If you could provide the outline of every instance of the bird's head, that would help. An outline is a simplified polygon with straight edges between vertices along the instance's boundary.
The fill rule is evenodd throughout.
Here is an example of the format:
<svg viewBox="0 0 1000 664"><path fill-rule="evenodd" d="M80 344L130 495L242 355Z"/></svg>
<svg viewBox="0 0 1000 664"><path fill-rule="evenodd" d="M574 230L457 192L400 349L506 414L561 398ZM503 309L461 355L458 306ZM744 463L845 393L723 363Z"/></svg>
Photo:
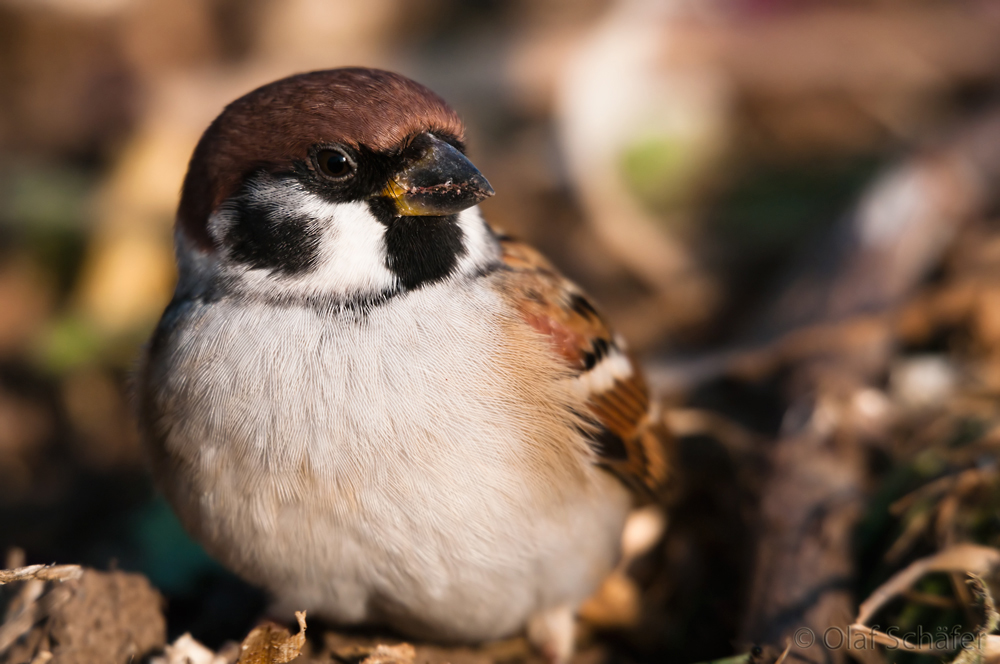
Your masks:
<svg viewBox="0 0 1000 664"><path fill-rule="evenodd" d="M488 182L464 155L464 126L454 111L432 91L400 75L374 69L346 68L296 75L261 87L229 104L204 133L193 154L184 183L176 224L182 250L195 253L246 283L276 293L365 298L417 288L495 260L494 242L474 206L494 193Z"/></svg>

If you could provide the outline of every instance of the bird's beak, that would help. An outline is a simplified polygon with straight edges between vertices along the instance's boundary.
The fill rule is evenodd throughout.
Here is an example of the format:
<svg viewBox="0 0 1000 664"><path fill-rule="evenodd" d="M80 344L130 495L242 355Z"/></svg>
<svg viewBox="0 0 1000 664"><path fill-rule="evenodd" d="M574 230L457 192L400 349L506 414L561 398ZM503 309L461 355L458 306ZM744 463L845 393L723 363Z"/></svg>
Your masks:
<svg viewBox="0 0 1000 664"><path fill-rule="evenodd" d="M472 206L493 195L494 191L488 181L459 150L430 134L424 134L417 139L422 148L419 155L403 169L392 177L380 195L391 200L398 216L442 216L456 213Z"/></svg>

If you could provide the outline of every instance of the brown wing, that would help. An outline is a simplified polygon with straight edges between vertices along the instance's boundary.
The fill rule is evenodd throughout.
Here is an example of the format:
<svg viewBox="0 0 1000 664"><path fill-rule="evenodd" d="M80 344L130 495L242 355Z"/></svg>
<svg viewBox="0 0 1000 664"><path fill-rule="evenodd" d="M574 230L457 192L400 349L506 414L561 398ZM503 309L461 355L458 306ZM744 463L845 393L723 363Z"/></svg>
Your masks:
<svg viewBox="0 0 1000 664"><path fill-rule="evenodd" d="M565 278L538 252L526 244L501 235L504 265L514 280L518 294L516 305L526 322L538 331L548 336L557 352L567 363L574 375L574 381L588 412L580 414L593 422L593 430L588 433L600 464L612 472L633 489L657 493L664 487L669 471L666 450L669 435L659 418L651 416L648 391L640 369L584 294L571 282Z"/></svg>

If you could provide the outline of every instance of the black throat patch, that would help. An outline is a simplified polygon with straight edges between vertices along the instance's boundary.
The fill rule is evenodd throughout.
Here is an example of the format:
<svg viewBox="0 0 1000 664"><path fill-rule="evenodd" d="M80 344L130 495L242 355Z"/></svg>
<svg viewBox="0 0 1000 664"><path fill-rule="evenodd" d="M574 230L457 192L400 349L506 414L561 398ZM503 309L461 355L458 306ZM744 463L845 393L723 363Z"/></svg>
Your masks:
<svg viewBox="0 0 1000 664"><path fill-rule="evenodd" d="M375 200L368 205L376 218L386 226L385 240L387 253L386 266L398 279L403 289L410 290L445 279L454 272L460 258L466 255L467 251L464 244L465 235L458 223L458 215L407 217L395 216L385 201Z"/></svg>

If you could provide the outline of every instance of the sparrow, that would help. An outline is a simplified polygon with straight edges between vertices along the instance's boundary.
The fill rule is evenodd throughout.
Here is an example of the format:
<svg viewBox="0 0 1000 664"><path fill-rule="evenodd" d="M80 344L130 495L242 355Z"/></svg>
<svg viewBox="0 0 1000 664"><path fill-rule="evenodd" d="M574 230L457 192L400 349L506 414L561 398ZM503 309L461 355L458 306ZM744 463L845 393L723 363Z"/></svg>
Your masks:
<svg viewBox="0 0 1000 664"><path fill-rule="evenodd" d="M465 128L456 113L430 89L392 72L364 68L344 68L295 75L261 87L229 104L205 131L193 154L182 188L175 229L177 288L146 348L137 377L139 425L157 483L188 531L222 564L273 594L278 607L309 611L341 624L381 624L413 637L448 642L479 642L524 633L554 662L572 654L574 612L616 564L624 522L638 492L657 493L667 480L666 432L633 358L584 293L535 250L490 228L476 206L494 190L465 155Z"/></svg>

